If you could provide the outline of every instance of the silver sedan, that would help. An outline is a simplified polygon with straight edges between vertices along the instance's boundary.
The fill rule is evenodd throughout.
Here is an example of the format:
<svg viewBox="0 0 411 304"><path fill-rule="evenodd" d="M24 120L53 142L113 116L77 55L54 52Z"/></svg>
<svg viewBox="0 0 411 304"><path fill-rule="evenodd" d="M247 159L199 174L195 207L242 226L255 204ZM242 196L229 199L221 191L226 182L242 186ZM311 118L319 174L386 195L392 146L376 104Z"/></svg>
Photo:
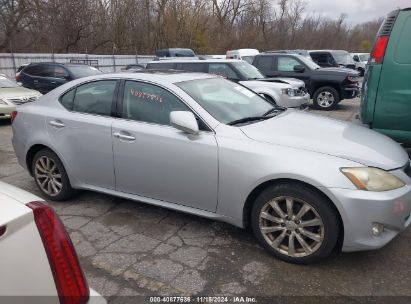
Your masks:
<svg viewBox="0 0 411 304"><path fill-rule="evenodd" d="M20 164L32 174L38 186L45 196L53 200L66 200L74 194L76 189L87 189L227 222L240 227L250 226L260 244L276 257L292 263L310 263L326 257L336 249L347 251L376 249L385 245L410 224L411 200L411 170L407 153L391 139L365 128L332 119L277 107L245 87L212 75L192 73L151 71L137 74L108 74L79 79L57 88L34 103L20 107L13 121L13 145Z"/></svg>

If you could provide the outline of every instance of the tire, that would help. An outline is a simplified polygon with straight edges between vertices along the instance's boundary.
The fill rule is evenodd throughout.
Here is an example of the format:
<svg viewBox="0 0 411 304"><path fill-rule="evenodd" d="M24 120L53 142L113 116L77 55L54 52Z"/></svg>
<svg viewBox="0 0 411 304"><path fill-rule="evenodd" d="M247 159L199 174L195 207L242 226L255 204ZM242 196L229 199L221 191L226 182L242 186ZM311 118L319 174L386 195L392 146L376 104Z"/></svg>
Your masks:
<svg viewBox="0 0 411 304"><path fill-rule="evenodd" d="M42 149L35 154L32 163L32 174L39 189L48 199L56 201L63 201L68 199L75 194L75 190L71 186L67 173L61 161L55 153L47 149Z"/></svg>
<svg viewBox="0 0 411 304"><path fill-rule="evenodd" d="M314 107L320 110L325 110L327 111L335 109L339 102L340 102L340 98L339 94L336 89L326 86L325 87L321 87L315 91L313 98L313 101Z"/></svg>
<svg viewBox="0 0 411 304"><path fill-rule="evenodd" d="M307 264L317 262L329 256L336 247L341 230L339 216L329 200L308 186L294 183L284 183L275 185L264 190L256 199L252 207L251 214L251 224L253 232L259 244L275 257L286 262L297 264ZM288 214L287 200L292 200L291 217L286 218ZM303 210L307 210L302 216L298 213ZM275 206L278 206L282 212L276 211ZM309 224L313 226L301 226ZM306 246L301 245L305 242Z"/></svg>

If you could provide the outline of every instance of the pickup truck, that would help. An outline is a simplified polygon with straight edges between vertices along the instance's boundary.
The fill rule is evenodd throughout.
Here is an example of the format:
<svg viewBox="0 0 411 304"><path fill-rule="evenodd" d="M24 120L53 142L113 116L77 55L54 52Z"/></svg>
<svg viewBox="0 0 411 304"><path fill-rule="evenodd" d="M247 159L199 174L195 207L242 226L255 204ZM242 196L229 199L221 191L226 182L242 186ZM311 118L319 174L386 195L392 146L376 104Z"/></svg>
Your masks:
<svg viewBox="0 0 411 304"><path fill-rule="evenodd" d="M296 78L304 81L309 94L312 96L314 106L318 109L323 110L332 110L336 108L339 102L345 99L351 99L357 97L360 91L359 80L359 73L355 70L344 68L322 68L311 60L298 54L280 53L262 53L254 57L253 65L259 69L266 77L287 77Z"/></svg>

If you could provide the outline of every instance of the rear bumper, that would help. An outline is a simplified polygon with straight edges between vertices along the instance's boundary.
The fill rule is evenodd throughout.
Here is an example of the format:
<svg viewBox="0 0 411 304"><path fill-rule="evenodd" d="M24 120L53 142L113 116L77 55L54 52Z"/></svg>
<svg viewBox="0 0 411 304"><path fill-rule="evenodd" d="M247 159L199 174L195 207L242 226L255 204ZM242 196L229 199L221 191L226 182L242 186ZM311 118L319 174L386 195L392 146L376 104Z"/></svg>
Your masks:
<svg viewBox="0 0 411 304"><path fill-rule="evenodd" d="M390 191L380 192L375 192L345 189L329 189L341 208L340 213L342 214L344 229L344 234L343 251L354 251L378 249L384 246L388 243L397 235L411 224L411 185L408 184L402 188ZM372 233L372 229L375 224L383 225L384 229L380 236L376 236Z"/></svg>

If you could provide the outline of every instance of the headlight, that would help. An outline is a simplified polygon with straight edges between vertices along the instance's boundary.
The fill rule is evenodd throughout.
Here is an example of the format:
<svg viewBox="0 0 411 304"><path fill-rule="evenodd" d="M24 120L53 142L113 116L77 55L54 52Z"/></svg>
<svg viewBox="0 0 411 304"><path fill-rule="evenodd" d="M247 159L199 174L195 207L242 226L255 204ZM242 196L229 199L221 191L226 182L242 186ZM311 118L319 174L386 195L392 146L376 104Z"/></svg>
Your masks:
<svg viewBox="0 0 411 304"><path fill-rule="evenodd" d="M292 97L297 96L297 90L292 88L287 88L289 89L282 89L282 94L288 95L288 96Z"/></svg>
<svg viewBox="0 0 411 304"><path fill-rule="evenodd" d="M403 187L405 183L397 177L390 173L381 169L366 167L362 167L360 168L341 168L341 170L347 177L357 188L361 190L374 191L378 192L392 190Z"/></svg>
<svg viewBox="0 0 411 304"><path fill-rule="evenodd" d="M357 76L348 76L347 78L349 82L356 83L360 80L359 79Z"/></svg>

